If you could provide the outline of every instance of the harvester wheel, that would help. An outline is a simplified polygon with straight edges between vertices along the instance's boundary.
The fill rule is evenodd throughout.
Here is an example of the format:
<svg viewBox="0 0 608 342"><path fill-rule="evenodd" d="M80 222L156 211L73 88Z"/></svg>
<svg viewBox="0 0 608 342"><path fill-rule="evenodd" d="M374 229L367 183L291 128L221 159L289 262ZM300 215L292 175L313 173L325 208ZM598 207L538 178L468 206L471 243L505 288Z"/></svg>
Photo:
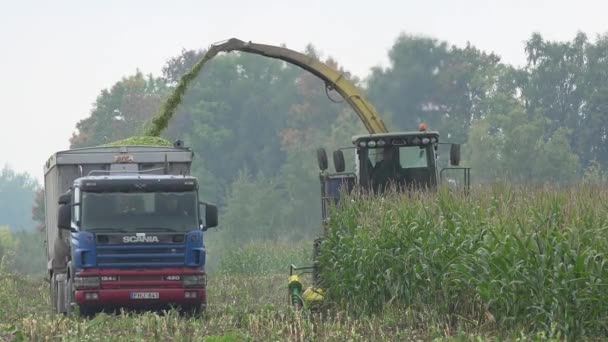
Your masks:
<svg viewBox="0 0 608 342"><path fill-rule="evenodd" d="M328 166L328 161L327 154L324 148L318 148L317 151L317 159L319 168L323 171L327 170Z"/></svg>
<svg viewBox="0 0 608 342"><path fill-rule="evenodd" d="M341 150L337 150L333 152L333 156L334 164L335 171L339 173L344 172L345 168L345 161L343 152Z"/></svg>

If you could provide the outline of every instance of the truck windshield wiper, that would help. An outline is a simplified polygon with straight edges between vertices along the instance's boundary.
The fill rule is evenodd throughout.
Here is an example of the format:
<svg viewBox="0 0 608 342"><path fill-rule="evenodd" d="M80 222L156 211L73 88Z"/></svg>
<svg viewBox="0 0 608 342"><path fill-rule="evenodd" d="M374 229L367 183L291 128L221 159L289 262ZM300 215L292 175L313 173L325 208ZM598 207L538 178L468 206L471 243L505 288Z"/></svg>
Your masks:
<svg viewBox="0 0 608 342"><path fill-rule="evenodd" d="M87 230L90 232L112 232L123 233L127 233L128 231L118 228L94 228L96 229Z"/></svg>
<svg viewBox="0 0 608 342"><path fill-rule="evenodd" d="M176 229L167 227L143 227L135 229L138 232L148 230L166 231L175 232L179 232Z"/></svg>

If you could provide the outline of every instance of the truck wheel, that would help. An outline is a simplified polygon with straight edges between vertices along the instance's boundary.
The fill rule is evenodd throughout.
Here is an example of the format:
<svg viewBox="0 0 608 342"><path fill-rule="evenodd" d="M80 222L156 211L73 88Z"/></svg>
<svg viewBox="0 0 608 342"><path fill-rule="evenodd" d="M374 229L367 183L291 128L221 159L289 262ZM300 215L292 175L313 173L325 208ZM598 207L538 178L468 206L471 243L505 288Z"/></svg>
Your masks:
<svg viewBox="0 0 608 342"><path fill-rule="evenodd" d="M66 284L66 288L65 293L66 293L65 297L66 303L65 301L66 307L66 313L68 317L72 315L72 304L73 296L72 283L72 279L70 275Z"/></svg>
<svg viewBox="0 0 608 342"><path fill-rule="evenodd" d="M67 294L66 287L67 287L66 274L56 274L54 277L55 289L56 293L55 298L55 312L59 314L66 314L66 304L65 306Z"/></svg>
<svg viewBox="0 0 608 342"><path fill-rule="evenodd" d="M56 302L56 288L55 290L56 284L54 280L54 276L51 276L49 284L49 306L52 306L55 312L56 310L55 304Z"/></svg>
<svg viewBox="0 0 608 342"><path fill-rule="evenodd" d="M59 282L56 282L55 287L56 294L55 297L55 312L56 314L60 314L64 311L62 311L61 301L62 303L61 294L61 288Z"/></svg>
<svg viewBox="0 0 608 342"><path fill-rule="evenodd" d="M205 297L205 299L198 307L197 312L197 316L200 315L206 311L207 305L207 300Z"/></svg>
<svg viewBox="0 0 608 342"><path fill-rule="evenodd" d="M197 317L200 315L201 311L201 305L194 305L192 306L187 306L186 312L187 316L192 317Z"/></svg>
<svg viewBox="0 0 608 342"><path fill-rule="evenodd" d="M206 302L204 302L199 305L185 305L181 307L180 308L180 313L185 316L188 317L198 317L205 311L206 307Z"/></svg>
<svg viewBox="0 0 608 342"><path fill-rule="evenodd" d="M88 319L93 318L96 314L98 310L88 307L79 307L79 313L80 317L86 318Z"/></svg>
<svg viewBox="0 0 608 342"><path fill-rule="evenodd" d="M204 312L206 310L207 306L207 300L206 297L203 303L201 303L201 312Z"/></svg>
<svg viewBox="0 0 608 342"><path fill-rule="evenodd" d="M64 282L58 282L57 285L57 289L58 293L57 298L57 313L64 314L65 312L65 305L64 307L65 299L65 288Z"/></svg>
<svg viewBox="0 0 608 342"><path fill-rule="evenodd" d="M61 313L60 300L60 292L59 283L57 280L56 274L53 274L52 278L51 279L51 304L53 307L53 311L56 315L57 314Z"/></svg>

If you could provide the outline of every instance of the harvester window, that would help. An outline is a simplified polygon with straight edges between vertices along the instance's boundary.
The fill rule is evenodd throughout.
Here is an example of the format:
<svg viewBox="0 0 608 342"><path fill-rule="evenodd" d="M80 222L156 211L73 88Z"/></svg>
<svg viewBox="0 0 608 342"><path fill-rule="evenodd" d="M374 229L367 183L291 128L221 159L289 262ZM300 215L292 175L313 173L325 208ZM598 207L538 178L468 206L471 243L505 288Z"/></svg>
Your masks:
<svg viewBox="0 0 608 342"><path fill-rule="evenodd" d="M400 147L400 164L402 168L415 168L428 167L427 153L427 148L425 147L422 148L418 146Z"/></svg>
<svg viewBox="0 0 608 342"><path fill-rule="evenodd" d="M398 149L394 148L386 148L382 149L373 149L376 153L375 158L376 162L371 173L371 182L373 185L375 190L382 188L392 181L396 181L399 173L399 160ZM382 151L382 153L378 152Z"/></svg>

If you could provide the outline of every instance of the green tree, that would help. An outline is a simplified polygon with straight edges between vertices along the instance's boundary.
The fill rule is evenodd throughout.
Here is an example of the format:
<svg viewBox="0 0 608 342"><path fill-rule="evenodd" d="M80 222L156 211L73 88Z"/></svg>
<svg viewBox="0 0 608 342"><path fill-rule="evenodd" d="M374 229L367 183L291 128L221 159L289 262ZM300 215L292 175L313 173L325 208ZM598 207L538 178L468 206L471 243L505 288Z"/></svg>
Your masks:
<svg viewBox="0 0 608 342"><path fill-rule="evenodd" d="M469 139L466 146L467 153L466 158L472 168L472 177L483 182L501 180L507 180L520 183L541 182L570 182L578 175L579 162L578 157L572 151L568 142L568 135L566 129L560 129L551 133L549 120L541 116L530 119L523 107L512 101L512 107L510 111L505 113L493 113L482 119L475 122L471 129Z"/></svg>
<svg viewBox="0 0 608 342"><path fill-rule="evenodd" d="M392 130L415 130L419 121L425 121L430 129L439 131L446 138L461 142L465 141L472 121L483 116L481 104L493 89L500 60L497 55L484 53L468 43L464 48L450 46L446 42L431 38L401 34L397 39L389 53L390 66L386 69L374 68L370 77L368 90L371 99L385 118Z"/></svg>
<svg viewBox="0 0 608 342"><path fill-rule="evenodd" d="M163 80L159 78L155 78L151 75L145 76L138 70L135 74L128 77L124 77L109 90L102 90L95 103L89 117L78 122L76 126L78 132L73 134L70 140L71 148L94 146L109 143L121 139L140 134L146 122L155 114L167 92L167 88Z"/></svg>
<svg viewBox="0 0 608 342"><path fill-rule="evenodd" d="M40 188L36 191L32 207L32 220L37 223L37 227L36 227L38 231L42 232L46 229L45 222L45 193L44 188Z"/></svg>
<svg viewBox="0 0 608 342"><path fill-rule="evenodd" d="M554 131L548 139L544 139L538 142L535 148L536 161L533 165L534 169L534 177L540 182L549 182L568 183L576 179L580 174L580 161L578 156L573 152L569 142L570 135L565 128L561 127Z"/></svg>
<svg viewBox="0 0 608 342"><path fill-rule="evenodd" d="M235 245L258 241L277 241L288 228L285 223L283 214L284 202L283 195L276 180L264 176L260 174L256 177L252 177L248 171L245 169L238 173L238 178L233 182L227 197L226 211L222 218L222 237L224 242Z"/></svg>
<svg viewBox="0 0 608 342"><path fill-rule="evenodd" d="M4 226L8 226L12 229L24 229L28 230L34 228L35 225L32 219L31 207L33 206L35 193L39 187L38 183L32 176L27 173L17 173L6 164L0 172L0 225Z"/></svg>
<svg viewBox="0 0 608 342"><path fill-rule="evenodd" d="M529 113L537 113L549 119L549 130L553 131L563 126L572 127L577 126L577 116L583 104L587 86L585 82L585 49L587 45L587 37L580 32L572 42L547 42L536 32L526 43L525 49L527 53L528 64L526 68L528 72L528 80L523 86L523 94L527 101L527 109Z"/></svg>
<svg viewBox="0 0 608 342"><path fill-rule="evenodd" d="M10 227L6 226L0 226L0 271L7 267L12 269L15 258L15 255L18 249L18 242L11 231Z"/></svg>
<svg viewBox="0 0 608 342"><path fill-rule="evenodd" d="M290 146L294 144L306 146L312 156L322 137L328 135L331 124L346 107L345 103L336 104L328 99L323 82L315 76L292 65L255 55L240 53L219 56L209 62L190 86L177 110L177 116L168 125L173 127L183 121L190 124L179 129L188 144L197 151L197 161L194 172L202 179L203 186L215 200L224 201L223 195L242 168L247 168L253 174L262 173L268 177L280 176L282 166L289 157ZM171 60L165 70L165 78L173 83L201 54L193 52L183 52L181 56ZM319 58L313 47L309 46L306 54ZM327 63L339 68L335 61L327 59ZM335 101L340 95L330 93Z"/></svg>
<svg viewBox="0 0 608 342"><path fill-rule="evenodd" d="M526 109L529 114L540 114L549 120L548 135L565 127L570 133L567 138L570 148L579 156L583 168L588 167L592 161L596 161L605 167L608 166L608 150L606 146L608 118L606 114L608 107L608 89L606 85L608 78L608 40L606 36L598 36L594 43L583 33L579 32L572 41L563 42L546 40L538 33L533 34L526 44L526 51L528 55L528 64L526 68L527 78L521 81L523 96L526 100Z"/></svg>

